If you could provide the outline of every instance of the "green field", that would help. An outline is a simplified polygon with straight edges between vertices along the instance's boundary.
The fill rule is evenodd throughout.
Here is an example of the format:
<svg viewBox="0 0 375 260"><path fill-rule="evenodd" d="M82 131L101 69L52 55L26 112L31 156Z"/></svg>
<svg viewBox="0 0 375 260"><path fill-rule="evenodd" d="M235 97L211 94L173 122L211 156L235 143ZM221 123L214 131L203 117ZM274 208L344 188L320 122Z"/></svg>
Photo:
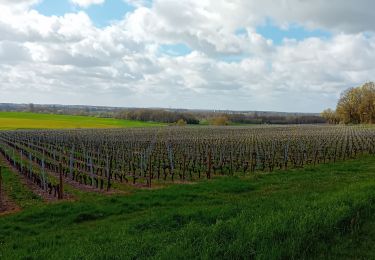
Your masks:
<svg viewBox="0 0 375 260"><path fill-rule="evenodd" d="M59 129L82 128L112 128L135 127L160 126L164 124L149 122L145 122L126 120L120 120L109 118L101 118L85 116L58 115L54 114L42 114L22 112L0 112L0 130L32 129Z"/></svg>
<svg viewBox="0 0 375 260"><path fill-rule="evenodd" d="M25 208L22 212L0 218L0 259L141 259L145 258L160 259L299 259L303 258L336 259L375 259L375 220L375 157L367 155L355 160L285 171L277 171L271 174L253 174L249 176L218 177L213 180L184 185L173 185L163 189L153 190L133 190L127 195L106 195L78 192L76 201L54 203L45 205L25 191L17 183L17 178L8 171L4 173L5 187L12 198ZM11 187L17 187L15 192Z"/></svg>

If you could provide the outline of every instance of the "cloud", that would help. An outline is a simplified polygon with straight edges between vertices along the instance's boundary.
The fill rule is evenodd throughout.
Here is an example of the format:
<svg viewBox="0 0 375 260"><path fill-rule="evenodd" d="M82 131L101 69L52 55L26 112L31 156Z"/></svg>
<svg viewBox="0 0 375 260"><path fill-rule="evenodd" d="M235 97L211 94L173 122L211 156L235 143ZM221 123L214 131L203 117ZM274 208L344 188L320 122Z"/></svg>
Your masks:
<svg viewBox="0 0 375 260"><path fill-rule="evenodd" d="M130 5L133 6L137 7L148 6L152 5L152 0L123 0L125 3Z"/></svg>
<svg viewBox="0 0 375 260"><path fill-rule="evenodd" d="M9 7L13 9L15 11L22 11L27 9L34 5L35 5L41 2L42 0L4 0L0 0L0 7L3 8Z"/></svg>
<svg viewBox="0 0 375 260"><path fill-rule="evenodd" d="M38 1L0 1L0 102L68 103L146 107L150 106L250 110L319 111L328 106L334 105L341 91L348 87L373 79L375 59L375 46L374 25L370 18L370 10L375 7L372 1L316 1L286 0L276 5L274 1L216 0L187 1L157 0L151 4L146 1L130 1L136 6L135 10L125 15L123 19L102 28L96 27L86 12L78 11L60 16L44 16L32 8ZM257 32L256 27L270 19L276 26L287 27L293 24L332 31L332 38L285 39L281 45L275 45L268 39ZM170 55L161 51L161 46L186 44L191 51L186 53ZM83 7L104 1L79 1Z"/></svg>
<svg viewBox="0 0 375 260"><path fill-rule="evenodd" d="M14 64L20 62L22 62L31 61L31 58L29 50L24 46L23 45L16 42L2 41L4 42L0 42L0 64Z"/></svg>
<svg viewBox="0 0 375 260"><path fill-rule="evenodd" d="M86 8L92 5L95 5L102 4L106 1L104 0L70 0L73 4L78 5L78 6Z"/></svg>
<svg viewBox="0 0 375 260"><path fill-rule="evenodd" d="M223 16L225 8L226 9L231 7L223 1L220 5L219 1L214 6L209 6L203 1L191 3L187 1L156 1L152 8L141 7L131 13L123 23L123 27L130 31L137 40L146 42L149 41L168 44L173 44L182 42L187 44L190 48L201 51L212 56L228 55L240 55L252 50L257 51L268 51L271 43L258 34L253 30L247 30L245 35L236 35L235 31L240 27L240 23L236 22L232 23L232 18ZM212 8L210 7L221 6L222 10L219 8Z"/></svg>
<svg viewBox="0 0 375 260"><path fill-rule="evenodd" d="M244 9L256 14L260 20L267 16L280 25L284 25L286 26L291 23L295 23L314 28L322 28L338 32L352 33L356 33L364 31L375 31L375 24L371 22L373 14L372 10L375 8L375 2L371 0L346 1L334 0L329 1L321 0L310 1L304 0L285 0L277 4L271 0L265 0L260 3L257 1L248 1L242 0L242 6Z"/></svg>

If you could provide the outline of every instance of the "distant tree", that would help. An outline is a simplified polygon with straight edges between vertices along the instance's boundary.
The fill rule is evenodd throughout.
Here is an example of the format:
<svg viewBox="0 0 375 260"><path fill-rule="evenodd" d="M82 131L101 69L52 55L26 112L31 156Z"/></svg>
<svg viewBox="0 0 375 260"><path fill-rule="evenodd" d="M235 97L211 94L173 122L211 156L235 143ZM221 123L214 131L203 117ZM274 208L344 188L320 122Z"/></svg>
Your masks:
<svg viewBox="0 0 375 260"><path fill-rule="evenodd" d="M259 117L257 112L254 112L254 118L257 119Z"/></svg>
<svg viewBox="0 0 375 260"><path fill-rule="evenodd" d="M56 114L57 110L56 106L54 104L51 109L51 112L55 114Z"/></svg>
<svg viewBox="0 0 375 260"><path fill-rule="evenodd" d="M326 110L322 112L322 116L329 118L335 117L333 121L335 124L337 119L340 123L350 124L361 124L359 123L370 124L375 123L375 83L369 82L361 86L354 88L350 88L342 93L336 107L336 111L334 114L332 111Z"/></svg>
<svg viewBox="0 0 375 260"><path fill-rule="evenodd" d="M336 111L333 110L329 108L329 109L324 110L321 114L321 115L328 123L333 124L338 124L340 121L340 119L337 114Z"/></svg>
<svg viewBox="0 0 375 260"><path fill-rule="evenodd" d="M116 113L115 117L121 119L137 120L142 121L150 121L168 123L174 123L181 119L185 121L188 124L199 124L199 120L191 113L182 113L169 111L161 109L134 109L130 110L126 110L120 111Z"/></svg>
<svg viewBox="0 0 375 260"><path fill-rule="evenodd" d="M215 125L220 126L227 125L229 124L229 120L227 116L223 115L221 116L215 117L210 119L209 122L211 125Z"/></svg>
<svg viewBox="0 0 375 260"><path fill-rule="evenodd" d="M183 126L187 125L187 122L183 119L179 119L176 123L177 126Z"/></svg>
<svg viewBox="0 0 375 260"><path fill-rule="evenodd" d="M351 123L357 124L360 123L360 118L359 109L358 109L361 102L361 93L359 88L351 88L343 92L338 102L336 110L340 119L340 121L346 124Z"/></svg>
<svg viewBox="0 0 375 260"><path fill-rule="evenodd" d="M35 112L35 107L33 103L30 103L29 106L29 112Z"/></svg>
<svg viewBox="0 0 375 260"><path fill-rule="evenodd" d="M364 84L361 88L361 103L360 103L358 108L360 117L360 121L363 123L367 123L371 124L375 123L375 83L371 82Z"/></svg>

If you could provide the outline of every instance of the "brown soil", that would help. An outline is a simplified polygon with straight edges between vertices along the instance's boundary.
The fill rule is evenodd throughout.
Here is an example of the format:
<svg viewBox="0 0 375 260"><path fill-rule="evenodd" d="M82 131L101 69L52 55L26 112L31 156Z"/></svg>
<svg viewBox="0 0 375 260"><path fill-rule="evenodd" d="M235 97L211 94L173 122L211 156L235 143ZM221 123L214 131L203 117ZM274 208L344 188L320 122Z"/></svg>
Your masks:
<svg viewBox="0 0 375 260"><path fill-rule="evenodd" d="M63 185L66 184L67 184L76 189L81 191L88 192L95 192L105 194L115 194L120 193L122 192L112 189L111 188L108 192L106 185L103 189L99 189L95 187L90 185L80 184L80 183L76 181L71 179L70 177L65 177L63 174ZM54 172L52 171L48 171L48 175L49 174L59 179L59 173Z"/></svg>
<svg viewBox="0 0 375 260"><path fill-rule="evenodd" d="M2 216L10 214L17 212L21 210L14 202L9 199L7 195L6 195L3 190L2 195L2 200L0 203L0 216Z"/></svg>
<svg viewBox="0 0 375 260"><path fill-rule="evenodd" d="M107 191L105 186L102 190L94 187L90 185L85 185L75 181L70 178L63 175L63 185L67 184L75 189L86 192L94 192L106 194L113 194L122 193L119 191L113 190ZM38 186L22 175L18 174L21 178L21 179L26 181L25 185L26 185L36 194L40 196L47 201L52 201L57 200L57 197L54 197L53 194L51 195L44 191ZM59 179L59 173L54 172L46 169L46 173L49 175L53 176L57 179ZM64 200L70 200L74 199L73 195L69 194L65 191L64 192ZM4 163L5 162L8 166L8 168L12 168L12 171L16 172L17 174L17 169L3 158L2 158ZM35 162L33 162L33 167L41 167ZM50 196L45 196L45 195L49 195Z"/></svg>
<svg viewBox="0 0 375 260"><path fill-rule="evenodd" d="M18 173L17 169L12 165L2 156L0 156L0 162L4 165L11 171L19 176L20 180L21 183L27 187L35 194L39 196L44 200L42 201L49 202L56 201L59 199L58 198L53 196L53 194L49 194L49 193L43 190L37 185L23 175ZM68 198L72 196L67 195L69 194L64 194L64 198L70 199Z"/></svg>

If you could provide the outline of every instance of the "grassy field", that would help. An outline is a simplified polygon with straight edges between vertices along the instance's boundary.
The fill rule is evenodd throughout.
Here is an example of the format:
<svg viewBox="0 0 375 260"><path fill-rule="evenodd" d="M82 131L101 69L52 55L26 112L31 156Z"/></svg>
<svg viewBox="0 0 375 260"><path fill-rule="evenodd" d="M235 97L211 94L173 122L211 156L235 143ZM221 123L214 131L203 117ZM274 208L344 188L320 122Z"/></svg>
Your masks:
<svg viewBox="0 0 375 260"><path fill-rule="evenodd" d="M159 123L145 122L126 120L120 120L109 118L100 118L85 116L58 115L52 114L42 114L22 112L0 112L0 130L30 129L57 129L80 128L112 128L135 127L159 126L164 125Z"/></svg>
<svg viewBox="0 0 375 260"><path fill-rule="evenodd" d="M162 259L294 259L306 258L337 259L375 259L375 228L375 161L373 156L364 156L359 159L292 170L250 176L224 177L192 184L170 186L165 189L132 191L130 195L118 195L106 196L97 194L79 193L76 202L63 202L44 205L28 195L23 197L27 201L22 212L0 218L0 259L141 259L145 258ZM11 172L5 171L5 185L9 191ZM12 185L18 180L13 177ZM26 190L19 193L27 194Z"/></svg>

